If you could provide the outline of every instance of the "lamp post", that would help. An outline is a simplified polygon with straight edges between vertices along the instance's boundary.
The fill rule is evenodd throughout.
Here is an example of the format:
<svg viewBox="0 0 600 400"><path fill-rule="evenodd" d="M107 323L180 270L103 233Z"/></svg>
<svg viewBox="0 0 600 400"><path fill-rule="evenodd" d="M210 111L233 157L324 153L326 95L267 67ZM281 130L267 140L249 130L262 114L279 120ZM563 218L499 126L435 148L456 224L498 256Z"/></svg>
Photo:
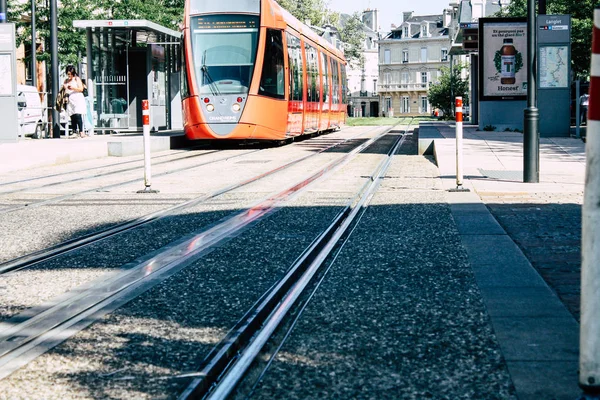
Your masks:
<svg viewBox="0 0 600 400"><path fill-rule="evenodd" d="M57 23L57 0L50 0L50 30L51 64L51 77L52 95L51 99L52 113L52 138L60 138L60 118L59 113L56 109L56 99L59 91L58 60L58 43L57 38L58 34Z"/></svg>
<svg viewBox="0 0 600 400"><path fill-rule="evenodd" d="M32 60L31 64L32 72L32 86L37 87L37 58L36 60L37 52L36 29L35 11L36 13L35 2L37 0L31 0L31 24L32 46Z"/></svg>
<svg viewBox="0 0 600 400"><path fill-rule="evenodd" d="M527 87L527 107L524 111L524 131L523 142L524 153L523 160L524 164L523 177L523 181L527 183L539 183L539 112L537 108L536 89L536 27L535 0L527 0L528 11L527 20L527 32L528 36L527 57L527 68L528 72Z"/></svg>
<svg viewBox="0 0 600 400"><path fill-rule="evenodd" d="M7 21L7 0L0 0L0 23L6 23Z"/></svg>

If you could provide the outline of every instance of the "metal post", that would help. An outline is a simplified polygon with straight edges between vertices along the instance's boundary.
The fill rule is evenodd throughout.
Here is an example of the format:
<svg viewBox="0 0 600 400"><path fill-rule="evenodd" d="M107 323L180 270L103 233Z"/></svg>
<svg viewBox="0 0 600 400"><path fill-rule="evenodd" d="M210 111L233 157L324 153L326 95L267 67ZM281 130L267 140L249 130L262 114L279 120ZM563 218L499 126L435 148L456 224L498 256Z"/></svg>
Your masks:
<svg viewBox="0 0 600 400"><path fill-rule="evenodd" d="M524 133L523 138L524 156L523 160L524 164L524 168L523 181L529 183L539 183L539 112L537 108L536 91L536 27L535 0L527 0L528 9L527 24L528 43L527 50L527 67L528 71L527 90L527 107L524 111Z"/></svg>
<svg viewBox="0 0 600 400"><path fill-rule="evenodd" d="M35 0L31 0L31 24L32 46L32 60L31 64L32 72L32 86L37 87L37 56L36 23L36 7Z"/></svg>
<svg viewBox="0 0 600 400"><path fill-rule="evenodd" d="M0 23L6 23L7 21L7 0L0 0Z"/></svg>
<svg viewBox="0 0 600 400"><path fill-rule="evenodd" d="M151 151L150 140L150 119L149 100L142 100L142 110L143 132L144 156L144 180L145 188L142 190L140 190L136 193L158 193L158 190L151 189L151 164L150 155Z"/></svg>
<svg viewBox="0 0 600 400"><path fill-rule="evenodd" d="M57 20L57 0L50 0L50 34L51 56L51 89L52 97L51 95L52 117L52 138L60 138L60 116L55 106L59 88L58 52L58 43L57 39L58 35Z"/></svg>
<svg viewBox="0 0 600 400"><path fill-rule="evenodd" d="M463 187L463 111L463 104L461 96L457 96L455 100L456 138L456 183L457 187L455 189L451 189L448 191L455 192L467 192L470 190Z"/></svg>
<svg viewBox="0 0 600 400"><path fill-rule="evenodd" d="M586 171L584 195L584 200L582 210L582 238L581 295L580 349L579 360L579 384L588 399L599 399L600 389L600 239L600 6L596 6L594 13L594 21L592 47L591 76L590 81L588 115L586 142Z"/></svg>
<svg viewBox="0 0 600 400"><path fill-rule="evenodd" d="M545 0L538 0L538 14L541 15L546 15L547 11L547 1Z"/></svg>
<svg viewBox="0 0 600 400"><path fill-rule="evenodd" d="M581 138L580 126L581 118L580 92L580 81L579 79L575 81L576 85L576 94L575 98L576 104L576 110L575 114L576 124L576 137L577 139Z"/></svg>

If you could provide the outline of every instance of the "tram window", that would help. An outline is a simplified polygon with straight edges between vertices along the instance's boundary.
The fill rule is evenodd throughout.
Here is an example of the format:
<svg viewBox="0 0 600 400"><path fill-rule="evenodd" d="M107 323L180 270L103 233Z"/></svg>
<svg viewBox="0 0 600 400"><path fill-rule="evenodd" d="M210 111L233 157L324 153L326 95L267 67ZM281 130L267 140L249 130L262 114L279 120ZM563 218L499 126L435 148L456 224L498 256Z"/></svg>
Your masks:
<svg viewBox="0 0 600 400"><path fill-rule="evenodd" d="M331 60L332 64L331 66L332 70L332 104L339 104L339 79L338 64L337 60L333 59Z"/></svg>
<svg viewBox="0 0 600 400"><path fill-rule="evenodd" d="M342 91L342 102L343 104L347 104L347 90L348 90L347 86L346 67L346 66L342 64L340 65L341 69L341 73Z"/></svg>
<svg viewBox="0 0 600 400"><path fill-rule="evenodd" d="M185 46L182 39L180 46L181 54L181 76L180 80L181 88L181 94L182 98L188 98L190 95L189 86L187 72L187 67L186 58L184 52Z"/></svg>
<svg viewBox="0 0 600 400"><path fill-rule="evenodd" d="M264 58L259 91L259 94L280 99L283 99L285 95L284 74L284 55L282 39L282 31L271 29L267 29L266 38Z"/></svg>
<svg viewBox="0 0 600 400"><path fill-rule="evenodd" d="M303 67L301 55L300 39L293 35L287 32L287 42L288 56L290 80L290 100L298 101L302 101L303 97Z"/></svg>
<svg viewBox="0 0 600 400"><path fill-rule="evenodd" d="M316 57L316 49L306 43L305 47L306 53L307 62L306 60L307 70L307 80L308 84L307 91L307 102L318 102L318 67Z"/></svg>
<svg viewBox="0 0 600 400"><path fill-rule="evenodd" d="M328 62L328 58L326 54L322 53L321 54L321 62L323 81L323 102L328 102L329 100L329 79L328 72L329 74Z"/></svg>

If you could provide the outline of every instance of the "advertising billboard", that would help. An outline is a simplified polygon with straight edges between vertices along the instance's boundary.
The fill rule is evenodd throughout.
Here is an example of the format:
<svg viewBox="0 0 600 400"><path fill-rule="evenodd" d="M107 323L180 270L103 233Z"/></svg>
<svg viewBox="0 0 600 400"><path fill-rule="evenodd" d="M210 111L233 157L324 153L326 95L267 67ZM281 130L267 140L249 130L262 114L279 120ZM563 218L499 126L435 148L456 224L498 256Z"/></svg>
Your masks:
<svg viewBox="0 0 600 400"><path fill-rule="evenodd" d="M527 98L527 24L525 19L519 18L480 18L479 23L479 36L480 88L481 100L522 100Z"/></svg>

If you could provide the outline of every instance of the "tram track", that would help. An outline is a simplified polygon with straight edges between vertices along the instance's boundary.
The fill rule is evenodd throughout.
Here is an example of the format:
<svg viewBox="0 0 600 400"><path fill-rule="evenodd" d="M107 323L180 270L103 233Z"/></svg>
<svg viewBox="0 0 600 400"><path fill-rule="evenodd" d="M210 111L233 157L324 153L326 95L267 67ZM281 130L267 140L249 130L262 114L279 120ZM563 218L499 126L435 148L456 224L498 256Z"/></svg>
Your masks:
<svg viewBox="0 0 600 400"><path fill-rule="evenodd" d="M327 144L316 152L289 162L283 165L250 178L219 189L209 194L197 197L156 212L145 215L135 219L111 226L101 230L56 244L48 248L34 252L0 263L0 275L31 267L39 263L82 248L118 234L123 233L161 219L165 218L183 210L250 184L291 167L309 158L345 144L351 143L356 137L369 133L364 132L359 135L354 136L342 141L334 141Z"/></svg>
<svg viewBox="0 0 600 400"><path fill-rule="evenodd" d="M384 178L394 155L402 145L413 121L411 120L406 130L393 144L385 159L380 163L356 196L340 212L332 222L304 252L289 269L287 274L268 291L261 298L238 322L204 360L198 372L188 375L195 378L180 396L178 400L205 399L227 399L244 378L248 370L260 355L263 348L283 322L290 310L295 307L301 309L295 316L278 348L279 350L290 333L309 301L315 293L343 247L364 214L372 197ZM294 306L301 296L308 297L300 306ZM313 279L320 271L320 276L317 283L310 286ZM267 361L267 365L259 375L263 376L271 362ZM311 288L309 296L303 293L307 288ZM278 350L269 356L272 361Z"/></svg>
<svg viewBox="0 0 600 400"><path fill-rule="evenodd" d="M199 256L210 250L215 244L227 240L250 224L276 210L279 205L306 188L312 183L334 170L339 168L360 152L384 136L386 131L370 139L342 157L335 160L306 179L274 195L208 230L203 231L152 257L140 260L136 265L131 265L123 271L104 280L104 285L77 292L73 297L67 298L47 309L25 318L21 317L0 324L0 376L5 377L20 366L41 354L112 310L155 285L188 265Z"/></svg>

